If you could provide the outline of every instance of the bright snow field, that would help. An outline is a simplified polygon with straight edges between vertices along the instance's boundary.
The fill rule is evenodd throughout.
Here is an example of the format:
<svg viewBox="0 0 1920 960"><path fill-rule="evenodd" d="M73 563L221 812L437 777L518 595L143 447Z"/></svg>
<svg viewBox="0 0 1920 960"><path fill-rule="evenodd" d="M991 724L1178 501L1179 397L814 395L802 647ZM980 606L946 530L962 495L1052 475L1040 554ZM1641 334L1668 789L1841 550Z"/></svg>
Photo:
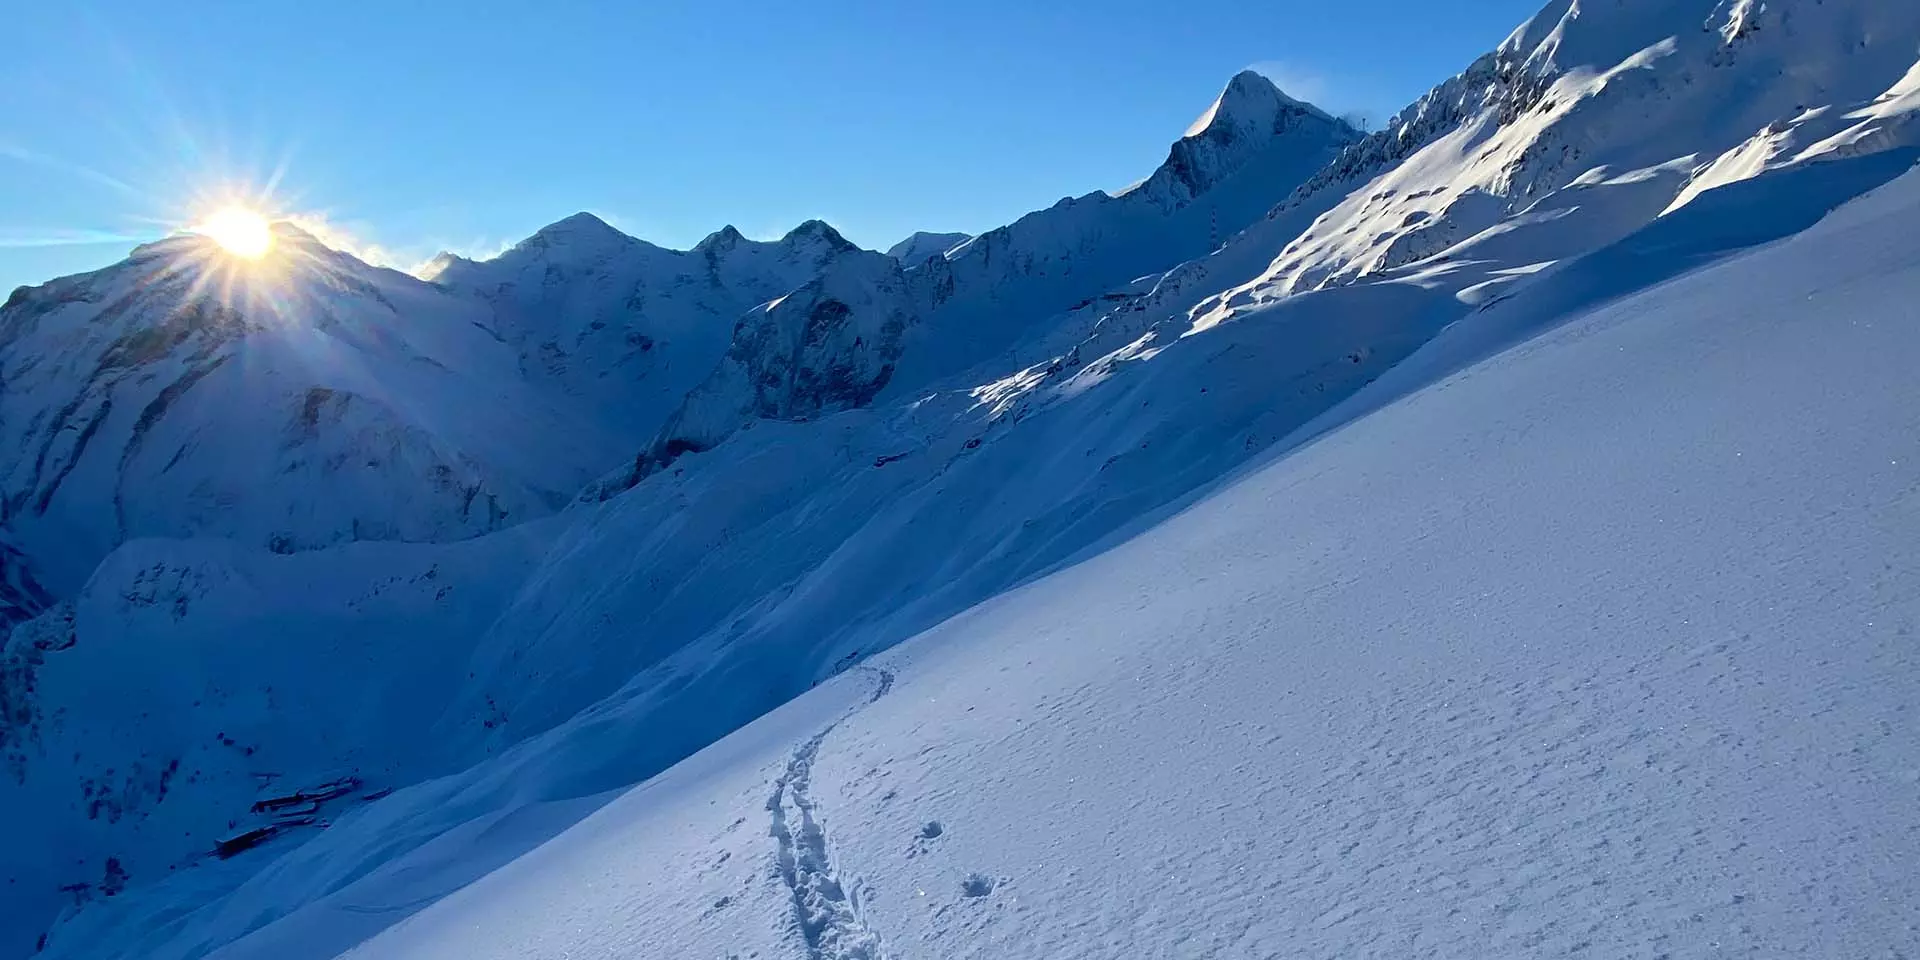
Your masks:
<svg viewBox="0 0 1920 960"><path fill-rule="evenodd" d="M994 600L828 683L616 800L557 837L360 946L354 957L1025 957L1908 956L1920 949L1920 659L1914 652L1920 604L1920 259L1920 174L1909 174L1789 240L1599 309L1367 416L1243 477L1114 549ZM289 936L403 904L333 898L233 945L223 956L281 955Z"/></svg>

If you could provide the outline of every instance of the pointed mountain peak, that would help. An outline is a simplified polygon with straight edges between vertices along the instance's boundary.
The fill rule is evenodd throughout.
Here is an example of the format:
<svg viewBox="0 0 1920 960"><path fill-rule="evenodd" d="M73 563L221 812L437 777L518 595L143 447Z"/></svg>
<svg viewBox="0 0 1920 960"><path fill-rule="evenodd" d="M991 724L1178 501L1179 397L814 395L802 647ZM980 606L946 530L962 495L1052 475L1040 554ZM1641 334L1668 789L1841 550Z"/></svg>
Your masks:
<svg viewBox="0 0 1920 960"><path fill-rule="evenodd" d="M1292 113L1304 113L1323 119L1332 119L1316 107L1288 96L1266 76L1248 68L1234 75L1220 94L1186 131L1183 137L1218 136L1230 130L1277 129L1283 116Z"/></svg>
<svg viewBox="0 0 1920 960"><path fill-rule="evenodd" d="M831 247L853 249L855 245L848 241L826 222L818 219L809 219L795 227L780 240L781 245L791 246L804 241L823 242Z"/></svg>
<svg viewBox="0 0 1920 960"><path fill-rule="evenodd" d="M1231 96L1237 94L1258 94L1281 93L1279 87L1268 77L1254 69L1245 69L1235 74L1229 81L1222 96Z"/></svg>
<svg viewBox="0 0 1920 960"><path fill-rule="evenodd" d="M570 262L598 261L622 255L630 250L647 244L618 230L591 213L580 212L543 227L513 247L499 258L509 262L521 262L528 257L559 257Z"/></svg>
<svg viewBox="0 0 1920 960"><path fill-rule="evenodd" d="M553 242L573 242L611 240L628 240L632 239L593 214L583 211L559 220L536 231L532 238L543 238Z"/></svg>
<svg viewBox="0 0 1920 960"><path fill-rule="evenodd" d="M703 252L710 251L724 251L732 249L745 241L744 237L733 225L728 224L704 238L694 247L695 251Z"/></svg>
<svg viewBox="0 0 1920 960"><path fill-rule="evenodd" d="M412 272L418 278L432 283L452 271L475 262L443 249Z"/></svg>
<svg viewBox="0 0 1920 960"><path fill-rule="evenodd" d="M1142 196L1168 210L1183 206L1234 173L1256 156L1281 146L1300 157L1314 157L1339 148L1361 137L1359 130L1313 106L1288 96L1265 76L1251 69L1240 71L1170 149L1167 159L1148 177L1119 192L1118 196Z"/></svg>

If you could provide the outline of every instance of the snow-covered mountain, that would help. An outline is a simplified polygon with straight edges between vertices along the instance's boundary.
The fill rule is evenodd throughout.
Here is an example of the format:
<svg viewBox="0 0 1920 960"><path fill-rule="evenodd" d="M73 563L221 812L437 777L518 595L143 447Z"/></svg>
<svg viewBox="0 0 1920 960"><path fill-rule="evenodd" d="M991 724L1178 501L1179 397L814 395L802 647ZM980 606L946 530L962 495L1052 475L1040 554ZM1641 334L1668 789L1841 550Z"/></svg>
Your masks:
<svg viewBox="0 0 1920 960"><path fill-rule="evenodd" d="M1914 13L1903 5L1853 2L1584 3L1560 0L1543 9L1499 46L1352 146L1218 255L1194 262L1162 282L1144 307L1148 314L1183 308L1203 323L1305 291L1396 275L1446 292L1467 305L1485 304L1527 281L1628 236L1712 190L1771 171L1910 145L1916 61Z"/></svg>
<svg viewBox="0 0 1920 960"><path fill-rule="evenodd" d="M1069 199L983 234L915 268L917 285L927 292L922 322L911 331L893 392L898 397L978 364L1047 329L1059 314L1099 305L1129 283L1208 252L1271 208L1276 198L1313 176L1360 133L1316 108L1289 98L1261 74L1250 71L1237 74L1149 176L1115 195L1100 191Z"/></svg>
<svg viewBox="0 0 1920 960"><path fill-rule="evenodd" d="M253 548L284 552L359 540L444 540L486 533L552 511L609 462L620 438L597 433L579 411L553 402L518 375L518 357L484 328L485 313L407 275L367 266L282 225L275 260L255 266L221 255L210 240L188 236L148 245L114 267L15 292L0 314L0 444L19 454L0 467L0 517L13 548L30 560L32 576L55 594L72 595L114 546L141 537L223 536Z"/></svg>
<svg viewBox="0 0 1920 960"><path fill-rule="evenodd" d="M1064 202L920 260L856 250L819 224L758 246L727 230L682 254L575 216L485 264L443 259L430 285L375 275L465 330L503 389L620 446L602 477L554 517L280 554L220 527L121 544L78 580L42 578L26 539L6 581L25 622L0 651L0 810L36 834L0 854L9 937L24 944L68 903L46 946L57 957L639 955L867 956L1504 954L1576 947L1688 955L1715 941L1779 954L1854 955L1907 949L1899 919L1920 895L1900 844L1913 833L1897 706L1920 678L1899 639L1920 613L1909 576L1913 339L1899 312L1913 291L1919 12L1866 0L1556 2L1485 56L1367 137L1243 73L1138 186ZM219 838L261 843L226 860L207 856Z"/></svg>
<svg viewBox="0 0 1920 960"><path fill-rule="evenodd" d="M776 242L751 242L729 225L687 251L669 250L622 234L590 214L581 213L550 225L493 260L477 262L442 254L423 272L438 285L485 301L494 314L487 327L521 352L523 374L533 382L589 404L632 449L650 438L685 396L709 374L727 350L733 320L749 308L782 295L820 274L828 263L856 249L823 221L807 221Z"/></svg>
<svg viewBox="0 0 1920 960"><path fill-rule="evenodd" d="M682 455L712 449L739 429L760 420L808 421L831 413L866 406L888 383L901 354L904 334L915 317L915 303L899 263L888 255L849 249L827 264L818 277L750 312L736 324L728 351L706 380L689 392L653 442L637 455L632 466L586 492L589 499L603 499L626 490Z"/></svg>
<svg viewBox="0 0 1920 960"><path fill-rule="evenodd" d="M1920 327L1905 321L1920 290L1920 173L1911 173L1800 237L1611 305L1248 473L1109 551L1000 597L834 679L634 789L577 801L520 804L513 819L357 879L242 942L229 956L318 956L408 912L350 954L357 958L651 956L1061 958L1634 955L1876 956L1908 953L1916 932L1914 694L1920 691L1920 520L1913 511L1920 414ZM552 776L633 741L593 729L604 714L539 743L565 759L501 758L521 778ZM371 812L335 829L369 836L392 825ZM287 859L304 870L327 869L318 841ZM424 806L455 791L436 783L410 801Z"/></svg>
<svg viewBox="0 0 1920 960"><path fill-rule="evenodd" d="M804 537L791 559L745 558L732 534L764 510L785 524L826 461L809 468L771 471L756 492L724 474L693 511L673 517L674 494L600 508L633 520L609 525L621 537L652 527L614 559L577 544L555 543L551 566L526 578L557 585L577 575L568 564L591 557L599 569L561 594L513 589L515 564L474 559L525 553L529 527L512 523L547 512L553 501L501 511L507 532L461 547L462 563L438 560L440 547L376 549L367 540L449 540L482 530L392 531L352 511L408 508L402 473L359 505L329 485L259 484L247 492L268 502L263 515L296 514L273 498L320 497L348 527L250 543L244 532L186 522L103 531L92 553L54 555L72 568L54 591L21 591L20 615L48 611L7 647L8 758L16 777L0 800L53 824L48 847L19 847L9 873L52 874L84 900L203 857L211 836L249 822L256 774L281 782L343 768L408 783L430 770L460 768L509 737L561 721L621 680L617 664L694 646L702 624L768 585L762 576L707 586L700 553L789 575L816 562L837 534ZM1028 254L994 260L1014 234L975 249L963 270L906 269L893 258L858 250L816 221L771 244L747 241L729 227L685 253L649 246L583 214L561 221L490 262L438 257L425 282L364 266L288 232L280 240L296 276L239 273L195 238L170 242L183 252L155 269L247 321L247 335L220 340L249 359L288 338L347 329L376 346L392 329L446 331L470 354L448 368L505 389L518 415L553 410L527 437L492 436L550 471L577 471L616 443L632 466L592 488L609 497L679 455L713 446L746 427L758 438L872 401L889 384L916 325L958 322L943 304L1034 293L1036 316L1064 297L1090 297L1103 281L1101 268L1050 279ZM1044 212L1024 220L1019 234L1091 250L1093 267L1185 254L1166 219L1255 159L1276 164L1266 133L1293 131L1294 171L1264 185L1273 203L1351 133L1274 94L1250 107L1272 111L1249 127L1243 112L1214 110L1149 183L1181 184L1090 202L1115 215L1061 219ZM74 721L63 705L85 700L125 643L166 653L182 685L123 689L118 702L149 729L138 749L111 736L119 712ZM765 710L807 683L813 668L780 665L818 652L798 646L773 668L774 684L750 687L647 763L656 768ZM211 437L265 430L256 411L340 387L248 379L245 400L202 408L180 428ZM305 592L283 608L244 548L296 553L285 569L336 588ZM660 645L635 644L605 603L670 604L652 615ZM164 311L183 294L119 276L145 263L145 254L79 284L127 283L147 295L140 309ZM508 684L503 671L548 669L571 648L581 684ZM194 362L205 324L193 324L150 359L170 370ZM230 650L303 623L273 669ZM415 689L402 709L383 711L363 683L369 673L410 679L374 690ZM97 390L84 357L45 381L55 388ZM670 596L636 588L636 562L692 589ZM455 406L446 415L464 430L487 432L500 413ZM138 540L97 561L121 542L155 536L231 536L241 548ZM303 703L297 727L246 710ZM104 788L125 797L103 821L92 798ZM599 526L589 512L533 539ZM326 323L313 324L300 297L327 298ZM391 742L413 743L431 727L441 732L426 749L394 752ZM98 326L89 309L59 315L75 329ZM485 595L446 616L432 612L453 598ZM1240 106L1250 83L1239 78L1221 102ZM861 466L898 454L885 436ZM527 633L554 601L567 612ZM301 436L336 443L325 421ZM47 563L17 565L23 587ZM205 455L256 456L208 442ZM408 597L403 615L371 598ZM465 659L470 682L443 687ZM327 536L360 546L316 552ZM720 544L687 528L712 522ZM49 300L59 284L20 295ZM352 729L317 738L308 726ZM975 404L954 392L941 405ZM356 357L361 368L394 360Z"/></svg>

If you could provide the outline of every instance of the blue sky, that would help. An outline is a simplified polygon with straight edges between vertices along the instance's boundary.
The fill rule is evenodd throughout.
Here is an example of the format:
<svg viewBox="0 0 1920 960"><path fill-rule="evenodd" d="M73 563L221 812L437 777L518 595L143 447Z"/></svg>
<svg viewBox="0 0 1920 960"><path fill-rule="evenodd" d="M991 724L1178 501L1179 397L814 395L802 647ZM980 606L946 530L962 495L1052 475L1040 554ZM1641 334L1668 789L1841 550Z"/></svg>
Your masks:
<svg viewBox="0 0 1920 960"><path fill-rule="evenodd" d="M859 244L884 247L915 229L982 231L1068 195L1121 187L1145 174L1234 72L1255 65L1302 99L1383 118L1496 43L1536 8L1538 0L1180 0L970 0L966 4L745 0L635 3L503 0L296 3L277 0L64 0L9 9L7 56L0 59L0 290L102 265L190 220L226 192L270 193L276 211L315 217L367 254L406 267L442 248L485 255L574 210L592 210L629 233L684 247L727 222L751 236L777 235L806 218L825 218Z"/></svg>

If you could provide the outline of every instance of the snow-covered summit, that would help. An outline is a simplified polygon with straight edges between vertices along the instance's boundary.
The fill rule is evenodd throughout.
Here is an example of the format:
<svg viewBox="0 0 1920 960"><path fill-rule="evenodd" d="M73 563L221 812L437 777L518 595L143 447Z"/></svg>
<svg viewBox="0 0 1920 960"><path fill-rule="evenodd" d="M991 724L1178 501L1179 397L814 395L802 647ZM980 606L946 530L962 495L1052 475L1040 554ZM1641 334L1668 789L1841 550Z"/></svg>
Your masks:
<svg viewBox="0 0 1920 960"><path fill-rule="evenodd" d="M360 539L443 539L478 534L549 511L596 468L593 435L565 428L570 414L525 386L514 354L480 329L474 308L404 274L367 265L282 224L272 253L257 263L237 262L206 237L180 237L145 246L119 265L17 292L0 313L0 442L27 455L9 459L0 476L7 528L49 587L70 592L117 543L143 536L225 535L264 549L295 550Z"/></svg>
<svg viewBox="0 0 1920 960"><path fill-rule="evenodd" d="M1293 110L1303 111L1324 118L1329 116L1317 107L1286 95L1271 79L1256 70L1248 69L1238 73L1231 78L1222 92L1188 128L1183 139L1206 135L1221 137L1225 128L1257 128Z"/></svg>
<svg viewBox="0 0 1920 960"><path fill-rule="evenodd" d="M937 258L909 265L930 297L922 311L926 321L911 334L897 389L912 389L967 368L1034 332L1036 324L1088 304L1130 282L1207 253L1259 217L1361 135L1348 125L1283 94L1265 77L1249 71L1236 75L1156 169L1136 185L1111 195L1101 190L1071 198L970 239Z"/></svg>
<svg viewBox="0 0 1920 960"><path fill-rule="evenodd" d="M421 272L422 276L445 287L460 289L507 282L509 277L554 266L583 269L616 260L666 255L668 251L625 234L589 212L580 212L542 227L501 253L485 260L475 260L442 251Z"/></svg>
<svg viewBox="0 0 1920 960"><path fill-rule="evenodd" d="M691 249L702 254L710 252L724 252L749 241L730 223L705 237Z"/></svg>
<svg viewBox="0 0 1920 960"><path fill-rule="evenodd" d="M820 219L809 219L797 225L778 241L783 246L790 247L817 244L821 244L836 249L852 249L856 246L845 239L831 225Z"/></svg>
<svg viewBox="0 0 1920 960"><path fill-rule="evenodd" d="M596 247L624 244L636 240L613 227L597 215L582 211L556 221L538 230L521 243L529 246L552 247L568 246L579 247Z"/></svg>
<svg viewBox="0 0 1920 960"><path fill-rule="evenodd" d="M886 253L908 266L917 265L933 257L942 255L971 239L972 235L960 232L943 233L918 231L887 249Z"/></svg>
<svg viewBox="0 0 1920 960"><path fill-rule="evenodd" d="M1358 133L1314 106L1289 97L1264 75L1249 69L1234 76L1222 92L1171 148L1167 160L1150 176L1127 192L1139 191L1171 208L1186 205L1241 167L1252 155L1268 147L1273 139L1290 137L1309 141L1322 138L1337 139Z"/></svg>

